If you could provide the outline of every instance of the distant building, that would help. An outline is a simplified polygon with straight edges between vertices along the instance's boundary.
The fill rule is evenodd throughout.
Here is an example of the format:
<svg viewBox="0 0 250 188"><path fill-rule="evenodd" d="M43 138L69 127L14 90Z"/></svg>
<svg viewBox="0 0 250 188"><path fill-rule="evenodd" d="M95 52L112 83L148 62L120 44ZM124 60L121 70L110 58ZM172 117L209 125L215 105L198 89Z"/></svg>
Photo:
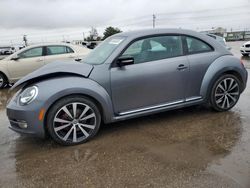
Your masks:
<svg viewBox="0 0 250 188"><path fill-rule="evenodd" d="M227 32L225 36L225 38L227 41L231 41L246 40L250 40L250 31L233 31L231 32Z"/></svg>
<svg viewBox="0 0 250 188"><path fill-rule="evenodd" d="M201 33L212 34L217 35L223 37L227 31L226 29L221 27L216 27L218 28L214 28L206 30L200 31Z"/></svg>

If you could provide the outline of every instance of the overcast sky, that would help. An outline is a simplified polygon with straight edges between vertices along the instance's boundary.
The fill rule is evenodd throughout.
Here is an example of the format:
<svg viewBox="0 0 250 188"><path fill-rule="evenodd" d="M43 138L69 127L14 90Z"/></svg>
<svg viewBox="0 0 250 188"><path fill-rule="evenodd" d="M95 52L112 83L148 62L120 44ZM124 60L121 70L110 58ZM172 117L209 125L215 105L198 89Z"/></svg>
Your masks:
<svg viewBox="0 0 250 188"><path fill-rule="evenodd" d="M231 30L250 28L250 0L210 0L208 1L200 0L112 0L0 0L0 45L6 43L16 43L21 42L23 34L27 34L28 38L31 42L36 42L60 40L65 39L70 40L83 38L83 31L87 37L91 26L96 27L101 35L105 27L110 26L118 27L124 31L143 28L152 28L152 14L156 14L156 27L178 27L199 30L203 30L221 26Z"/></svg>

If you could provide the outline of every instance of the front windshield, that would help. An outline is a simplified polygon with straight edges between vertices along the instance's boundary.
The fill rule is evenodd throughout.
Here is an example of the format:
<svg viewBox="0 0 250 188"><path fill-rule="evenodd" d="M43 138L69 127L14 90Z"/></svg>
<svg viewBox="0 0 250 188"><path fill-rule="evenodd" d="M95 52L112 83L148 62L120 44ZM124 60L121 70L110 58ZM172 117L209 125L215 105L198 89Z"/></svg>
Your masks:
<svg viewBox="0 0 250 188"><path fill-rule="evenodd" d="M83 62L90 64L101 64L105 62L105 61L119 45L124 41L125 37L113 37L108 39L107 39L104 41L91 52L84 58Z"/></svg>

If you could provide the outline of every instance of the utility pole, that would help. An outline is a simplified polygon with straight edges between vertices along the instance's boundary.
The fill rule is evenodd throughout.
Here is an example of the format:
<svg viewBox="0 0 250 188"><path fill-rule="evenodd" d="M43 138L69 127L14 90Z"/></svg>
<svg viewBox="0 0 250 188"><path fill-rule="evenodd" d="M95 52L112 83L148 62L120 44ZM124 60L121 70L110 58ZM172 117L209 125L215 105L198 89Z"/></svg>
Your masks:
<svg viewBox="0 0 250 188"><path fill-rule="evenodd" d="M155 14L151 15L153 16L153 28L155 28L156 15Z"/></svg>
<svg viewBox="0 0 250 188"><path fill-rule="evenodd" d="M23 35L23 40L25 44L25 46L29 46L28 45L27 35Z"/></svg>

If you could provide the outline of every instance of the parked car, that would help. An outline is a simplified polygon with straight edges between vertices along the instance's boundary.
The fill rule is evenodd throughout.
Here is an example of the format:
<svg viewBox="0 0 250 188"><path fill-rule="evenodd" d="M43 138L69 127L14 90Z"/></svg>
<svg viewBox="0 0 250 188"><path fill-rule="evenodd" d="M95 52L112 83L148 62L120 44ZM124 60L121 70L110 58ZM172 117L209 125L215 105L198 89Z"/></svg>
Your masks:
<svg viewBox="0 0 250 188"><path fill-rule="evenodd" d="M1 54L0 55L9 55L13 53L12 47L3 47L5 48L1 48L0 52Z"/></svg>
<svg viewBox="0 0 250 188"><path fill-rule="evenodd" d="M155 29L120 33L108 38L98 46L81 62L76 63L68 62L59 62L49 64L19 80L12 88L20 88L7 106L7 115L10 121L10 128L17 132L31 134L42 137L48 134L58 143L66 145L73 145L85 142L92 138L98 131L102 122L109 123L188 106L202 104L210 105L215 111L227 111L235 105L246 86L247 78L247 72L240 60L210 37L206 35L192 31L179 29Z"/></svg>
<svg viewBox="0 0 250 188"><path fill-rule="evenodd" d="M240 51L243 56L248 56L250 53L250 41L249 41L245 43L241 46Z"/></svg>
<svg viewBox="0 0 250 188"><path fill-rule="evenodd" d="M78 60L88 54L90 50L86 48L69 44L63 43L56 43L54 44L48 44L32 45L28 47L22 49L0 61L0 88L3 88L6 84L10 83L14 83L18 80L24 76L41 67L46 64L50 63L54 61L67 60L73 59Z"/></svg>
<svg viewBox="0 0 250 188"><path fill-rule="evenodd" d="M222 43L222 47L223 45L227 50L231 50L231 47L228 46L226 42L225 38L217 35L211 34L206 34L209 36L213 38L219 42L221 45Z"/></svg>

